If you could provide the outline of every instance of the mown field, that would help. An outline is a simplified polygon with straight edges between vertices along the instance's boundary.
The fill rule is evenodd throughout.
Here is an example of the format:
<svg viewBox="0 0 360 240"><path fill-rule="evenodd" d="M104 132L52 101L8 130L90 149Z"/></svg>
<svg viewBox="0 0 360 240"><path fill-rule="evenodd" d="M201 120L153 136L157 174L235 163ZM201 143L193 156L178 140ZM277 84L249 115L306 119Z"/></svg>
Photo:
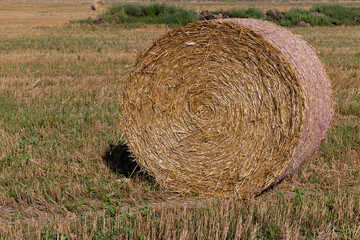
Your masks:
<svg viewBox="0 0 360 240"><path fill-rule="evenodd" d="M300 36L317 49L327 69L332 83L334 102L334 116L327 140L323 145L317 158L294 176L253 199L245 200L232 199L223 201L204 199L200 196L180 196L159 188L151 178L134 170L124 149L121 122L121 106L122 80L132 67L138 54L150 46L155 39L167 31L167 26L145 26L134 28L113 25L99 26L68 24L70 20L82 19L99 14L91 11L88 3L18 3L0 2L0 229L0 239L276 239L360 239L360 26L350 26L293 28L289 29ZM212 9L234 7L235 3L206 3L186 5L195 9ZM274 4L286 9L294 5ZM267 9L272 6L268 4L256 7ZM300 6L307 8L312 7L307 3ZM246 8L254 3L242 4Z"/></svg>

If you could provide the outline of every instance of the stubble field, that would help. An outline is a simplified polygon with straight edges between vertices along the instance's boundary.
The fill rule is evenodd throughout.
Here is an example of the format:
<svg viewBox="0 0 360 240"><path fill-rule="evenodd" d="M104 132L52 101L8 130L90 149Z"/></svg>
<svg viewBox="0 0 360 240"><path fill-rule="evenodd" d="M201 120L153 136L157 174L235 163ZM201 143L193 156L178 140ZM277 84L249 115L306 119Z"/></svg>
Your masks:
<svg viewBox="0 0 360 240"><path fill-rule="evenodd" d="M294 28L289 29L300 36L317 49L327 69L332 83L334 103L334 116L327 140L316 159L292 177L254 199L217 201L196 196L180 196L159 188L150 177L133 170L135 165L130 164L124 149L121 126L121 104L122 80L132 67L138 54L150 46L154 40L168 30L166 26L152 26L133 28L122 26L91 26L68 24L70 20L82 19L99 14L91 11L88 3L18 3L0 2L0 224L0 239L119 239L320 239L360 239L360 27L349 26ZM208 3L186 6L196 9L218 8L219 2L212 5ZM232 3L221 3L221 8L234 7ZM292 5L282 5L276 5L289 9ZM307 3L302 7L312 7Z"/></svg>

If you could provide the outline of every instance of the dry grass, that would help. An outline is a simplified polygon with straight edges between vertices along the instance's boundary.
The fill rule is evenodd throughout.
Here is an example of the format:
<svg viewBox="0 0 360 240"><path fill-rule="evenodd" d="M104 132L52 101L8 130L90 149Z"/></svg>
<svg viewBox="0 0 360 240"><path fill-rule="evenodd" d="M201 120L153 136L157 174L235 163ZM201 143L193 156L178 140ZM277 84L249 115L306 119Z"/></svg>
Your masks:
<svg viewBox="0 0 360 240"><path fill-rule="evenodd" d="M22 27L31 29L36 26L53 26L69 22L70 20L81 19L91 16L93 17L99 14L89 10L91 5L87 3L69 3L63 4L59 2L51 3L44 3L34 2L30 3L22 2L1 2L0 9L1 13L0 20L2 23L0 27L2 33L7 33L3 31L8 31L13 34L17 32L13 27ZM25 30L24 28L21 32Z"/></svg>
<svg viewBox="0 0 360 240"><path fill-rule="evenodd" d="M171 234L177 238L214 238L226 235L230 239L239 236L256 239L276 239L281 238L304 239L355 239L360 237L359 185L360 181L360 80L359 55L360 27L327 27L297 28L293 30L318 50L328 70L334 90L335 112L327 142L322 146L320 156L309 166L292 179L288 179L274 188L250 201L243 201L203 203L207 206L182 207L181 198L162 191L146 176L126 178L130 173L115 164L124 157L119 142L123 133L119 126L120 118L118 96L122 91L118 84L133 64L137 53L151 46L153 39L165 33L168 29L155 27L128 29L108 26L104 28L68 26L62 24L73 18L78 19L92 13L87 3L80 4L82 16L57 13L58 8L70 11L80 11L76 4L39 4L35 9L24 3L12 4L1 2L0 15L9 14L7 9L17 9L19 21L15 16L7 21L1 18L0 58L0 238L51 238L74 239L85 238L109 239L127 235L131 238L166 238ZM146 208L146 202L170 201L181 202L160 207ZM140 203L144 204L142 208L125 211L124 206L135 206ZM43 6L49 11L41 17L39 10ZM26 15L33 25L26 25ZM201 195L193 198L201 199Z"/></svg>

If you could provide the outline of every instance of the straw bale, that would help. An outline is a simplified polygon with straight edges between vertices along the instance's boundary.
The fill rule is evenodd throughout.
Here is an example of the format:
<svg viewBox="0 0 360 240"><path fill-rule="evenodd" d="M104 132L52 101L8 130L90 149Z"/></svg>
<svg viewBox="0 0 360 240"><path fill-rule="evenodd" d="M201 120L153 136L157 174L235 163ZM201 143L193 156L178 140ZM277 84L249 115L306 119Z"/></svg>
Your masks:
<svg viewBox="0 0 360 240"><path fill-rule="evenodd" d="M128 145L138 163L156 179L161 186L175 192L184 193L198 192L204 196L227 197L235 194L242 198L247 198L258 194L296 171L301 164L312 159L318 150L321 142L325 137L332 115L331 91L328 77L323 65L313 50L298 36L283 28L271 23L252 19L227 19L198 22L174 29L158 39L144 54L140 55L131 73L126 77L122 108L124 128Z"/></svg>
<svg viewBox="0 0 360 240"><path fill-rule="evenodd" d="M102 10L104 7L104 1L100 0L93 0L91 5L91 9L94 10Z"/></svg>

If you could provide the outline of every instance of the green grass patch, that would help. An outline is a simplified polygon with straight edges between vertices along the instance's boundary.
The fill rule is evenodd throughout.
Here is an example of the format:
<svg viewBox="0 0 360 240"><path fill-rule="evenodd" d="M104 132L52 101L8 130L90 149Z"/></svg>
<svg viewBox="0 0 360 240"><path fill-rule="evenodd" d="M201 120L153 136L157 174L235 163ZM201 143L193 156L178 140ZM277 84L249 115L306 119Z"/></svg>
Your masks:
<svg viewBox="0 0 360 240"><path fill-rule="evenodd" d="M338 103L336 111L343 115L347 115L360 116L360 89L357 93L356 91L352 93L348 92L343 92L341 95L337 96L337 101Z"/></svg>
<svg viewBox="0 0 360 240"><path fill-rule="evenodd" d="M360 8L351 7L347 7L339 5L317 5L308 10L298 8L292 9L279 16L265 16L264 12L256 8L240 9L233 8L228 10L224 10L210 11L211 14L222 14L230 18L244 18L265 19L276 23L282 26L290 27L298 25L302 21L313 26L348 25L360 25ZM127 26L140 26L145 24L160 25L164 24L171 27L174 27L197 21L199 20L195 11L164 4L155 3L150 5L129 4L121 5L118 4L111 7L103 14L99 15L97 19L89 18L78 21L83 24L123 24ZM268 12L273 10L268 10Z"/></svg>
<svg viewBox="0 0 360 240"><path fill-rule="evenodd" d="M128 24L132 25L141 24L162 25L164 24L173 27L197 21L196 14L194 10L188 10L164 4L155 3L150 5L129 4L121 5L118 4L111 7L103 14L100 15L96 20L91 18L80 21L80 23L93 23Z"/></svg>
<svg viewBox="0 0 360 240"><path fill-rule="evenodd" d="M219 10L221 11L211 11L211 13L217 14L222 13L226 16L228 16L231 18L247 18L262 19L265 17L264 13L260 10L256 8L241 9L237 9L233 8L227 11Z"/></svg>
<svg viewBox="0 0 360 240"><path fill-rule="evenodd" d="M322 147L321 151L321 155L327 159L328 163L330 163L335 160L337 161L341 161L349 157L349 153L350 155L352 150L353 151L360 148L360 127L358 121L351 121L340 125L336 125L331 128L328 133L327 144Z"/></svg>
<svg viewBox="0 0 360 240"><path fill-rule="evenodd" d="M360 8L351 7L347 7L339 5L317 5L308 10L298 8L287 11L280 22L280 25L287 26L292 26L297 25L301 20L314 26L319 26L342 25L360 25Z"/></svg>
<svg viewBox="0 0 360 240"><path fill-rule="evenodd" d="M298 25L300 21L302 21L306 23L308 23L313 26L319 26L317 25L323 26L327 26L331 25L336 21L327 16L320 15L316 15L312 12L304 9L296 8L290 10L284 14L279 24L283 26L287 26L289 27Z"/></svg>
<svg viewBox="0 0 360 240"><path fill-rule="evenodd" d="M254 8L249 8L245 10L241 9L237 10L236 9L232 9L229 11L232 18L250 18L259 19L263 19L265 15L264 14L261 10Z"/></svg>
<svg viewBox="0 0 360 240"><path fill-rule="evenodd" d="M328 17L332 20L334 24L339 25L359 25L360 23L360 7L347 7L339 5L317 5L310 9L310 12L317 12Z"/></svg>

